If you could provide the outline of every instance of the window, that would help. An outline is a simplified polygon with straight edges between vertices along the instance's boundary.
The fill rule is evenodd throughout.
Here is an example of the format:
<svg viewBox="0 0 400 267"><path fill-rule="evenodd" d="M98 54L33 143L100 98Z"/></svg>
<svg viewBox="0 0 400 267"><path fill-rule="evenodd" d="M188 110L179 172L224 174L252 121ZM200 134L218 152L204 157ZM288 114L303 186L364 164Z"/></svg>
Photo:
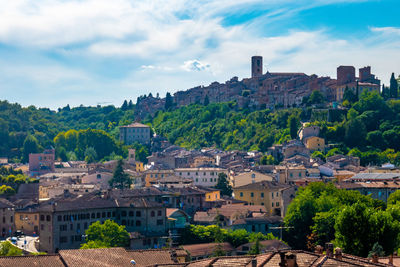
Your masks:
<svg viewBox="0 0 400 267"><path fill-rule="evenodd" d="M264 197L264 193L262 191L261 194L260 194L263 199Z"/></svg>
<svg viewBox="0 0 400 267"><path fill-rule="evenodd" d="M13 216L10 216L10 222L13 223Z"/></svg>
<svg viewBox="0 0 400 267"><path fill-rule="evenodd" d="M100 218L101 216L100 212L97 212L97 216L95 217Z"/></svg>
<svg viewBox="0 0 400 267"><path fill-rule="evenodd" d="M126 217L127 216L127 212L126 211L122 211L121 214L121 216Z"/></svg>
<svg viewBox="0 0 400 267"><path fill-rule="evenodd" d="M61 225L60 226L60 231L67 231L67 225L65 224Z"/></svg>
<svg viewBox="0 0 400 267"><path fill-rule="evenodd" d="M240 197L243 197L243 192L240 192Z"/></svg>
<svg viewBox="0 0 400 267"><path fill-rule="evenodd" d="M129 217L133 217L134 215L133 211L129 211Z"/></svg>
<svg viewBox="0 0 400 267"><path fill-rule="evenodd" d="M162 211L160 210L158 210L157 216L162 216Z"/></svg>
<svg viewBox="0 0 400 267"><path fill-rule="evenodd" d="M276 207L279 207L279 202L276 202Z"/></svg>
<svg viewBox="0 0 400 267"><path fill-rule="evenodd" d="M72 231L74 228L72 222L70 225L70 230Z"/></svg>
<svg viewBox="0 0 400 267"><path fill-rule="evenodd" d="M163 221L164 220L161 219L157 220L157 225L160 226L158 225L163 225Z"/></svg>
<svg viewBox="0 0 400 267"><path fill-rule="evenodd" d="M107 217L111 217L111 212L109 212L111 211L107 212Z"/></svg>
<svg viewBox="0 0 400 267"><path fill-rule="evenodd" d="M136 221L136 226L139 227L141 226L141 221L139 220Z"/></svg>
<svg viewBox="0 0 400 267"><path fill-rule="evenodd" d="M251 197L254 197L254 193L252 191L250 194Z"/></svg>
<svg viewBox="0 0 400 267"><path fill-rule="evenodd" d="M86 221L84 224L84 228L85 230L88 229L88 223Z"/></svg>
<svg viewBox="0 0 400 267"><path fill-rule="evenodd" d="M95 213L92 213L91 216L92 219L96 218L95 217Z"/></svg>
<svg viewBox="0 0 400 267"><path fill-rule="evenodd" d="M44 230L44 225L42 223L40 228L42 229L40 230Z"/></svg>
<svg viewBox="0 0 400 267"><path fill-rule="evenodd" d="M302 175L301 171L300 173L299 171L299 177L303 176Z"/></svg>
<svg viewBox="0 0 400 267"><path fill-rule="evenodd" d="M252 225L252 232L255 232L256 230L256 229L255 225Z"/></svg>
<svg viewBox="0 0 400 267"><path fill-rule="evenodd" d="M272 200L274 197L274 193L272 191L272 195L271 193L272 196Z"/></svg>
<svg viewBox="0 0 400 267"><path fill-rule="evenodd" d="M155 217L155 212L153 211L151 211L151 217Z"/></svg>
<svg viewBox="0 0 400 267"><path fill-rule="evenodd" d="M65 236L61 236L60 239L60 243L67 243L67 237Z"/></svg>
<svg viewBox="0 0 400 267"><path fill-rule="evenodd" d="M136 211L136 217L141 217L141 211Z"/></svg>
<svg viewBox="0 0 400 267"><path fill-rule="evenodd" d="M101 179L101 174L97 174L97 179Z"/></svg>
<svg viewBox="0 0 400 267"><path fill-rule="evenodd" d="M44 215L40 215L40 221L44 221L45 220L45 216Z"/></svg>
<svg viewBox="0 0 400 267"><path fill-rule="evenodd" d="M62 216L60 215L58 215L57 219L58 221L62 221Z"/></svg>
<svg viewBox="0 0 400 267"><path fill-rule="evenodd" d="M261 203L262 207L264 204L262 201Z"/></svg>
<svg viewBox="0 0 400 267"><path fill-rule="evenodd" d="M206 174L206 172L203 172L204 177Z"/></svg>
<svg viewBox="0 0 400 267"><path fill-rule="evenodd" d="M278 197L279 196L279 192L276 192L276 196Z"/></svg>
<svg viewBox="0 0 400 267"><path fill-rule="evenodd" d="M274 207L274 202L270 203L272 204L272 207Z"/></svg>
<svg viewBox="0 0 400 267"><path fill-rule="evenodd" d="M77 230L80 230L80 223L78 223L77 226Z"/></svg>

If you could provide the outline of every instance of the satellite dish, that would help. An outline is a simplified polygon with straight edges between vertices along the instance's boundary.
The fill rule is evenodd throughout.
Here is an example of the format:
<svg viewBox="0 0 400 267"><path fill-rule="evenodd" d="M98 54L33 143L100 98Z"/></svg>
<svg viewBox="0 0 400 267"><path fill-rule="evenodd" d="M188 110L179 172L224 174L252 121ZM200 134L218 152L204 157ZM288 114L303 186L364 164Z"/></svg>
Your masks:
<svg viewBox="0 0 400 267"><path fill-rule="evenodd" d="M129 262L133 265L136 265L136 262L133 260L132 260Z"/></svg>

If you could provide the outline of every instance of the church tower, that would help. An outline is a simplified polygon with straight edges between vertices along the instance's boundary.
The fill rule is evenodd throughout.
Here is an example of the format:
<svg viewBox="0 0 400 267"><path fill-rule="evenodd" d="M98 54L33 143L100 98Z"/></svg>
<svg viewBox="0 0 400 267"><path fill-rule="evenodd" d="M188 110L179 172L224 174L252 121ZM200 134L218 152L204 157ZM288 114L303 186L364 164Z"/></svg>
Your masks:
<svg viewBox="0 0 400 267"><path fill-rule="evenodd" d="M252 78L261 76L263 73L263 66L262 57L260 56L254 56L251 58L251 62L252 66L251 65L252 71Z"/></svg>

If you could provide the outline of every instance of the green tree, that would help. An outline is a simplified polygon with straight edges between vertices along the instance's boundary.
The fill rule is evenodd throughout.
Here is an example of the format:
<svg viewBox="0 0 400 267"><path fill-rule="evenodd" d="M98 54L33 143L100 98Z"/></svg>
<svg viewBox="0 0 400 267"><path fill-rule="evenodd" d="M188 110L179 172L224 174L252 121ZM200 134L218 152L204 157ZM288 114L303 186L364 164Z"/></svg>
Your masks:
<svg viewBox="0 0 400 267"><path fill-rule="evenodd" d="M128 247L130 238L129 233L125 230L125 226L118 225L118 224L111 220L107 220L102 224L98 221L92 223L86 231L86 243L82 244L81 248L91 248L91 246L102 247Z"/></svg>
<svg viewBox="0 0 400 267"><path fill-rule="evenodd" d="M260 162L261 165L273 165L277 162L275 162L275 158L271 155L265 155L261 157Z"/></svg>
<svg viewBox="0 0 400 267"><path fill-rule="evenodd" d="M170 93L168 92L166 93L165 104L165 110L169 111L173 106L173 99Z"/></svg>
<svg viewBox="0 0 400 267"><path fill-rule="evenodd" d="M97 157L97 153L96 150L92 147L87 147L85 151L85 161L88 163L92 163L96 162Z"/></svg>
<svg viewBox="0 0 400 267"><path fill-rule="evenodd" d="M368 258L371 258L376 255L376 256L380 257L385 256L385 251L384 253L383 248L377 241L373 246L371 250L368 255Z"/></svg>
<svg viewBox="0 0 400 267"><path fill-rule="evenodd" d="M354 94L353 90L349 89L347 85L346 87L343 95L343 101L347 101L346 100L350 102L351 103L353 103L357 101L357 97L355 93Z"/></svg>
<svg viewBox="0 0 400 267"><path fill-rule="evenodd" d="M124 172L123 167L123 160L121 159L119 159L113 173L113 177L109 182L112 187L122 189L126 188L130 188L132 181L128 174Z"/></svg>
<svg viewBox="0 0 400 267"><path fill-rule="evenodd" d="M5 241L0 243L0 256L22 256L23 254L23 253L22 249L20 249L13 245L8 241Z"/></svg>
<svg viewBox="0 0 400 267"><path fill-rule="evenodd" d="M362 144L366 137L367 133L365 126L362 121L358 118L356 118L349 121L345 124L345 142L349 147L353 147L357 146L362 145Z"/></svg>
<svg viewBox="0 0 400 267"><path fill-rule="evenodd" d="M318 90L314 90L311 94L309 99L309 103L312 104L322 104L324 102L324 98L323 94L319 91Z"/></svg>
<svg viewBox="0 0 400 267"><path fill-rule="evenodd" d="M398 96L398 84L396 79L395 78L394 73L392 73L390 80L390 97L393 98L397 98Z"/></svg>
<svg viewBox="0 0 400 267"><path fill-rule="evenodd" d="M297 138L297 134L300 124L300 122L299 117L294 114L292 114L288 119L288 126L290 131L290 135L292 139L296 139Z"/></svg>
<svg viewBox="0 0 400 267"><path fill-rule="evenodd" d="M400 204L400 190L398 190L390 194L388 199L387 202L388 207L389 205L393 205Z"/></svg>
<svg viewBox="0 0 400 267"><path fill-rule="evenodd" d="M126 111L128 108L128 104L127 100L124 100L124 101L121 107L121 110Z"/></svg>
<svg viewBox="0 0 400 267"><path fill-rule="evenodd" d="M22 161L25 163L29 161L29 154L32 153L38 153L39 151L39 146L38 141L34 136L30 135L28 135L25 139L23 145L23 157Z"/></svg>
<svg viewBox="0 0 400 267"><path fill-rule="evenodd" d="M223 195L230 196L232 195L232 188L228 181L227 176L225 173L219 173L218 176L218 180L216 186L217 189L221 190L221 194Z"/></svg>
<svg viewBox="0 0 400 267"><path fill-rule="evenodd" d="M251 255L257 255L261 253L261 246L260 241L261 240L257 239L256 240L250 249L248 254Z"/></svg>

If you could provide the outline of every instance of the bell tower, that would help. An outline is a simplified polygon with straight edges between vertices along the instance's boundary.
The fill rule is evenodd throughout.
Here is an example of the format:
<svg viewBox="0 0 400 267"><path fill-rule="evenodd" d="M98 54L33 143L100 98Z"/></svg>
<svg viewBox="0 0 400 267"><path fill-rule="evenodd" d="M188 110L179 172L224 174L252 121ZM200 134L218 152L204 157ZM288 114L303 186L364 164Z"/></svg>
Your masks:
<svg viewBox="0 0 400 267"><path fill-rule="evenodd" d="M263 67L262 56L253 56L251 59L251 70L252 78L261 76L263 73Z"/></svg>

